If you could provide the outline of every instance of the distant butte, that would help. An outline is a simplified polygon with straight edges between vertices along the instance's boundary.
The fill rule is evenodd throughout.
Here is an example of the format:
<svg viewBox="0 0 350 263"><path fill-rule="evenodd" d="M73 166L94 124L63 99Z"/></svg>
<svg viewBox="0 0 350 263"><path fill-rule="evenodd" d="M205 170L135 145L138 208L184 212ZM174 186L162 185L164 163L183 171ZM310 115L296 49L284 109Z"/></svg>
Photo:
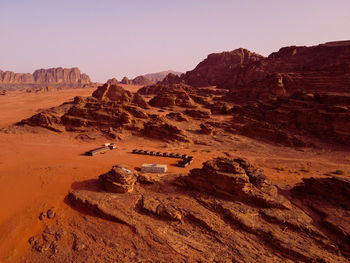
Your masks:
<svg viewBox="0 0 350 263"><path fill-rule="evenodd" d="M0 87L4 89L12 90L21 89L36 88L40 88L44 86L65 87L82 87L91 84L90 77L86 74L80 72L79 68L60 68L55 68L43 69L35 70L33 74L27 73L15 73L11 71L4 71L0 70Z"/></svg>

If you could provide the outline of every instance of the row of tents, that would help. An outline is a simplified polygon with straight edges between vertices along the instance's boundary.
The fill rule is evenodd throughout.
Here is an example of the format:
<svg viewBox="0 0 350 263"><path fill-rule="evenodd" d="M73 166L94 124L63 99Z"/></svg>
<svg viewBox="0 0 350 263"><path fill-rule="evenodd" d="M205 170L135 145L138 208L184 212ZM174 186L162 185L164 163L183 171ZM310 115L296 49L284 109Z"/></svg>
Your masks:
<svg viewBox="0 0 350 263"><path fill-rule="evenodd" d="M152 151L145 150L133 149L132 153L135 154L149 155L153 156L166 157L182 159L182 160L178 162L178 167L186 167L192 163L193 161L193 156L189 156L186 154L173 153Z"/></svg>

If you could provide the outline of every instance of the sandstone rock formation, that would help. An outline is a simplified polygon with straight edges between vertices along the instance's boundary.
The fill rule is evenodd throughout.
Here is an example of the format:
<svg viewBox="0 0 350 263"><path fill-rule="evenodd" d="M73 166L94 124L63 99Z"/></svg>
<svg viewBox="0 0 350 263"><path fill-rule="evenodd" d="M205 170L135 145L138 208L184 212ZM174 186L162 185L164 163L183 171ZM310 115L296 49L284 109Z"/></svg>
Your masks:
<svg viewBox="0 0 350 263"><path fill-rule="evenodd" d="M137 179L137 173L127 168L119 166L115 166L107 173L103 174L99 176L99 180L103 186L108 192L121 193L131 192L133 189Z"/></svg>
<svg viewBox="0 0 350 263"><path fill-rule="evenodd" d="M304 143L297 139L298 135L302 135L323 140L332 143L349 144L350 132L349 134L350 120L349 104L346 103L348 94L312 93L302 93L298 92L286 97L261 101L255 103L243 104L240 106L236 106L230 110L234 116L232 125L239 131L250 136L257 138L268 138L273 141L279 142L286 145L302 146ZM324 98L333 98L328 100Z"/></svg>
<svg viewBox="0 0 350 263"><path fill-rule="evenodd" d="M166 70L168 71L164 71L142 75L154 83L156 83L160 81L163 81L169 74L175 76L179 76L183 73L179 72L178 72L171 70Z"/></svg>
<svg viewBox="0 0 350 263"><path fill-rule="evenodd" d="M174 113L176 112L170 112L172 113L168 113L166 116L166 118L170 119L171 120L178 121L176 122L181 122L188 121L187 117L186 119L185 117L182 113L178 112Z"/></svg>
<svg viewBox="0 0 350 263"><path fill-rule="evenodd" d="M259 61L265 57L258 54L254 53L242 48L240 48L230 52L226 52L210 54L205 60L198 64L194 70L186 72L182 78L189 84L193 86L199 87L210 86L215 86L226 87L228 81L240 71L242 67L252 62Z"/></svg>
<svg viewBox="0 0 350 263"><path fill-rule="evenodd" d="M283 145L296 146L306 146L311 144L307 139L301 137L316 139L332 143L349 144L350 140L349 128L350 120L348 98L348 88L350 84L350 41L341 41L328 43L310 47L285 47L265 58L242 49L236 50L228 53L212 54L192 71L188 72L180 78L184 81L195 86L215 85L230 90L227 94L215 99L217 103L207 102L204 95L199 96L198 91L192 98L195 102L204 105L211 110L213 114L233 114L231 131L251 137L273 141ZM235 104L233 108L223 103L228 102Z"/></svg>
<svg viewBox="0 0 350 263"><path fill-rule="evenodd" d="M212 128L209 124L205 124L201 123L200 126L200 131L202 134L211 135L214 131L213 126Z"/></svg>
<svg viewBox="0 0 350 263"><path fill-rule="evenodd" d="M221 195L222 194L228 196L232 195L249 200L266 207L276 207L285 209L289 209L291 206L290 202L278 194L278 190L267 178L263 173L263 171L253 166L245 159L237 159L217 158L203 163L203 168L199 169L192 169L189 176L186 179L186 183L191 187L193 187L201 191L209 192Z"/></svg>
<svg viewBox="0 0 350 263"><path fill-rule="evenodd" d="M206 119L210 118L210 112L206 110L192 109L186 109L183 113L186 115L193 117L193 118Z"/></svg>
<svg viewBox="0 0 350 263"><path fill-rule="evenodd" d="M156 83L162 81L169 75L176 77L180 76L182 73L170 70L166 71L162 71L162 72L151 73L147 74L138 76L131 80L126 77L125 77L121 80L121 84L136 85L146 86L155 84ZM116 85L118 83L111 83L109 84L114 84Z"/></svg>
<svg viewBox="0 0 350 263"><path fill-rule="evenodd" d="M126 77L125 77L121 80L121 84L132 85L138 85L145 86L154 84L155 83L146 77L144 76L138 76L131 80Z"/></svg>
<svg viewBox="0 0 350 263"><path fill-rule="evenodd" d="M86 132L98 130L108 137L118 138L120 134L146 136L152 138L170 142L171 141L188 142L185 132L174 125L167 122L165 118L147 112L150 107L143 97L137 93L132 93L119 86L104 84L94 91L91 97L75 97L73 102L65 103L58 107L42 111L27 119L21 121L16 125L26 125L43 127L58 132L66 131L79 132Z"/></svg>
<svg viewBox="0 0 350 263"><path fill-rule="evenodd" d="M319 216L316 222L326 229L332 238L343 251L344 255L350 256L350 222L348 219L350 215L350 209L348 201L350 194L350 180L346 178L334 176L331 178L304 178L302 183L301 183L292 189L293 196L301 202L305 209L309 209Z"/></svg>
<svg viewBox="0 0 350 263"><path fill-rule="evenodd" d="M135 77L132 81L132 84L135 85L140 85L144 86L148 85L152 85L154 82L147 78L148 77L142 76L137 76L139 77Z"/></svg>
<svg viewBox="0 0 350 263"><path fill-rule="evenodd" d="M126 77L123 77L123 78L120 83L123 84L129 85L133 83Z"/></svg>
<svg viewBox="0 0 350 263"><path fill-rule="evenodd" d="M187 137L183 131L177 127L173 125L168 123L160 118L156 118L144 124L143 134L147 136L148 137L156 139L165 140L169 142L174 141L186 142L190 141L187 138Z"/></svg>
<svg viewBox="0 0 350 263"><path fill-rule="evenodd" d="M83 73L83 75L78 68L65 69L61 68L51 68L49 69L41 69L34 71L33 75L35 82L40 83L52 83L54 84L59 83L76 84L80 85L87 84L91 82L89 76Z"/></svg>
<svg viewBox="0 0 350 263"><path fill-rule="evenodd" d="M56 262L63 262L74 256L75 262L84 262L88 256L92 261L97 260L120 262L135 261L186 262L349 262L349 220L347 214L348 183L339 179L309 179L297 189L293 189L293 200L288 194L284 195L266 177L261 170L244 159L217 158L207 161L201 169L192 169L189 175L175 175L171 177L163 177L158 181L151 184L135 184L133 192L119 193L105 192L101 189L77 189L69 193L68 198L71 205L79 211L90 211L95 215L109 221L96 223L96 218L84 215L83 220L75 216L70 224L49 226L51 230L45 229L41 237L34 237L30 239L33 248L42 253L33 253L37 260L45 261L47 257ZM49 232L57 236L56 240L45 236ZM310 212L309 207L316 211L320 211L320 215ZM98 254L90 252L100 250Z"/></svg>
<svg viewBox="0 0 350 263"><path fill-rule="evenodd" d="M114 78L107 80L107 82L105 83L112 85L118 85L119 83L119 81L115 78Z"/></svg>
<svg viewBox="0 0 350 263"><path fill-rule="evenodd" d="M143 130L143 123L137 122L133 117L146 119L147 114L142 114L139 109L121 108L124 112L112 113L111 100L117 105L116 100L123 104L131 104L146 109L150 106L160 108L159 111L171 110L175 113L180 112L192 119L207 119L222 115L221 128L224 133L237 133L242 135L283 145L301 147L316 145L322 142L349 145L350 141L350 102L348 88L350 84L350 44L346 42L329 43L311 47L292 47L282 48L266 58L243 49L210 55L193 70L179 77L170 74L161 82L141 88L136 95L122 91L114 85L110 88L103 86L94 93L98 101L91 99L86 108L94 106L94 112L100 121L95 121L91 115L86 121L86 114L78 110L76 106L63 119L67 123L88 126L104 127L114 123L113 129L120 127L126 127L130 130ZM215 85L221 87L197 87L203 85ZM148 104L142 95L151 98ZM168 120L176 116L167 115ZM80 118L78 114L83 114L85 118ZM74 118L69 117L73 113ZM114 119L118 120L115 125ZM123 126L118 125L123 122Z"/></svg>
<svg viewBox="0 0 350 263"><path fill-rule="evenodd" d="M159 90L157 96L156 96L149 101L149 104L156 107L169 107L176 106L188 108L193 108L194 106L194 102L191 97L186 91L189 87L181 85L171 85L164 88L158 87L162 90Z"/></svg>
<svg viewBox="0 0 350 263"><path fill-rule="evenodd" d="M4 72L0 70L0 83L1 87L9 89L30 88L39 88L44 85L58 87L82 87L86 84L90 84L91 82L89 76L85 74L80 72L79 68L51 68L47 69L42 69L36 70L33 74L27 73L16 73L9 71Z"/></svg>
<svg viewBox="0 0 350 263"><path fill-rule="evenodd" d="M165 76L162 80L161 80L156 84L166 84L164 85L169 84L167 85L172 84L179 84L184 83L184 79L183 81L180 76L172 73L169 73L169 74Z"/></svg>

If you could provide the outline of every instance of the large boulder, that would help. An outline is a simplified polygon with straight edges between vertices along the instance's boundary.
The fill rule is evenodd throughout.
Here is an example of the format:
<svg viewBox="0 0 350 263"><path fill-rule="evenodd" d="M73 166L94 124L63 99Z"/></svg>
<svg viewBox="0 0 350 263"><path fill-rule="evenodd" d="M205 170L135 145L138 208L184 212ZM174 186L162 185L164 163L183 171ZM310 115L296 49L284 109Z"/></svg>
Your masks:
<svg viewBox="0 0 350 263"><path fill-rule="evenodd" d="M114 166L110 171L106 173L99 176L99 180L105 189L106 190L110 192L117 193L123 193L130 192L132 191L137 180L137 173L127 168L120 166Z"/></svg>
<svg viewBox="0 0 350 263"><path fill-rule="evenodd" d="M168 123L165 121L161 119L154 119L144 124L143 134L148 137L165 141L172 141L187 142L189 141L187 137L183 131L177 127Z"/></svg>

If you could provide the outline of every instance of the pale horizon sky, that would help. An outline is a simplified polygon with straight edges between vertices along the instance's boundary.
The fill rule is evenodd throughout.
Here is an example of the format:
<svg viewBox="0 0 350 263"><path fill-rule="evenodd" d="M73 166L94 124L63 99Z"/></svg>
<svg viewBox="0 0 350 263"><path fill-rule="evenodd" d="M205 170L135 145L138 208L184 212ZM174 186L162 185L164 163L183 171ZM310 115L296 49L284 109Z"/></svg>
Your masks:
<svg viewBox="0 0 350 263"><path fill-rule="evenodd" d="M115 76L119 81L124 76L131 78L139 75L171 69L182 72L191 70L210 53L234 50L241 47L266 56L284 46L297 45L314 45L326 42L350 39L350 0L297 0L291 1L269 0L230 1L226 0L175 0L171 1L151 0L131 0L127 1L109 0L0 0L0 69L26 73L32 73L35 69L57 67L78 67L94 81L104 82Z"/></svg>

